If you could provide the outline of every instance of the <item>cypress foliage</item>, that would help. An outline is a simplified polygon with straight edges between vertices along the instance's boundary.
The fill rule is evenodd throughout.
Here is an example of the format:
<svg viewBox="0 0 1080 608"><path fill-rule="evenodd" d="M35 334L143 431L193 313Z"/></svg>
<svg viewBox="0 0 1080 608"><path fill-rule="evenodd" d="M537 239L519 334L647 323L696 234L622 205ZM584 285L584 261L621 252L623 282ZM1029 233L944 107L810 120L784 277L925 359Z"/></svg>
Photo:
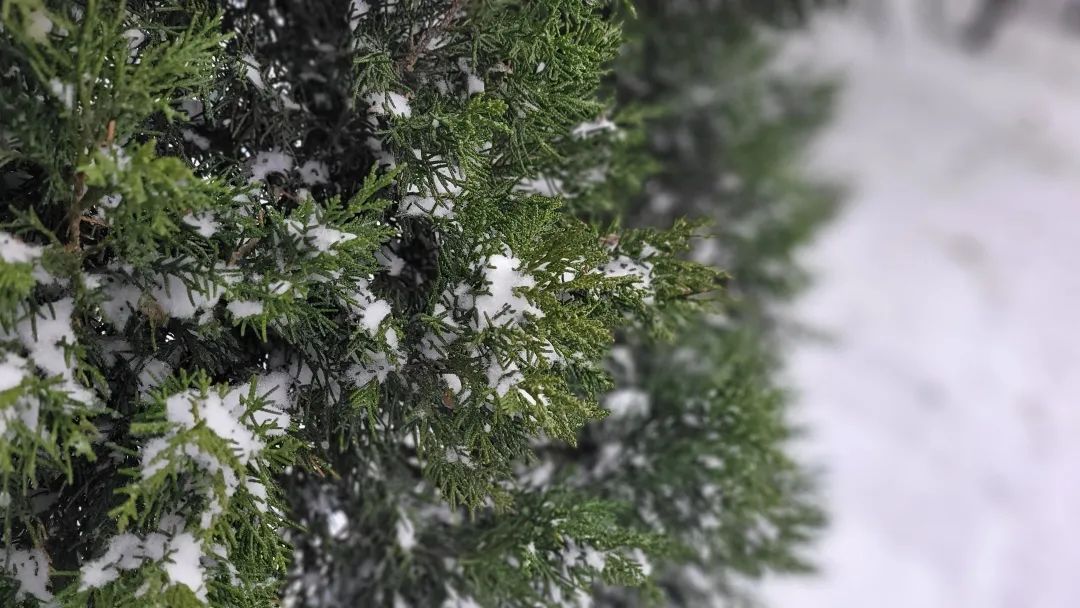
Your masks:
<svg viewBox="0 0 1080 608"><path fill-rule="evenodd" d="M772 69L773 44L759 26L798 25L813 6L799 2L757 3L641 0L635 3L636 19L627 20L627 43L616 65L613 87L618 95L618 123L641 123L641 137L621 137L611 164L631 167L636 180L606 180L599 192L628 202L613 210L588 201L587 214L597 219L618 215L626 225L664 225L683 215L712 220L698 231L693 258L726 269L723 307L705 311L659 342L636 332L620 332L609 365L617 384L601 401L612 415L586 429L578 450L546 452L548 470L565 472L559 482L581 487L597 496L634 505L622 520L633 529L649 530L673 542L671 552L654 563L655 588L646 591L605 588L597 595L600 605L636 605L647 599L671 606L756 606L753 580L770 571L805 571L810 567L800 552L825 519L816 504L811 475L784 453L794 431L787 419L788 394L772 378L779 361L775 302L795 294L806 278L793 259L794 252L832 212L838 192L831 185L807 180L799 171L798 157L808 138L827 116L832 84L802 81ZM581 202L595 191L580 188L584 156L569 163L552 183Z"/></svg>
<svg viewBox="0 0 1080 608"><path fill-rule="evenodd" d="M768 384L754 332L725 331L719 342L701 335L698 318L721 290L719 273L685 258L697 225L665 216L663 230L641 227L643 214L623 214L646 175L663 167L650 159L644 130L653 100L616 102L608 71L623 41L621 5L577 0L278 0L263 2L9 0L0 5L0 511L4 527L0 604L16 606L556 606L644 598L681 602L670 562L754 572L792 562L786 549L817 516L803 498L804 477L783 455L782 396ZM618 416L582 431L620 406L628 383L643 383L653 400L652 417ZM694 366L659 346L675 336L702 341ZM747 540L764 522L781 530L766 541ZM707 557L692 539L709 532ZM655 358L621 357L632 347Z"/></svg>

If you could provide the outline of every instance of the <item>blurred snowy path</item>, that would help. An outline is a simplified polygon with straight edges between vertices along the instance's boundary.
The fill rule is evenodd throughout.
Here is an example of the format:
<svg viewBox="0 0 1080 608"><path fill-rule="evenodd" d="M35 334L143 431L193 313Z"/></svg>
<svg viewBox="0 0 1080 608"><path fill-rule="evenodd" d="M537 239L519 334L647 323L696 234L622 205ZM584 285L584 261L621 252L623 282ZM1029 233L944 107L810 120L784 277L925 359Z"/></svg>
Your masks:
<svg viewBox="0 0 1080 608"><path fill-rule="evenodd" d="M853 187L846 210L805 254L818 282L791 310L792 317L832 336L833 343L801 343L790 356L790 378L802 395L797 417L812 433L801 449L827 472L823 484L834 523L815 554L824 571L818 579L769 581L766 594L775 608L1073 608L1080 605L1080 272L1080 43L1031 25L1017 24L1004 31L997 47L976 58L914 36L871 35L865 24L849 17L829 17L790 47L792 61L809 59L815 69L844 73L846 87L836 119L813 152L812 166L844 180Z"/></svg>

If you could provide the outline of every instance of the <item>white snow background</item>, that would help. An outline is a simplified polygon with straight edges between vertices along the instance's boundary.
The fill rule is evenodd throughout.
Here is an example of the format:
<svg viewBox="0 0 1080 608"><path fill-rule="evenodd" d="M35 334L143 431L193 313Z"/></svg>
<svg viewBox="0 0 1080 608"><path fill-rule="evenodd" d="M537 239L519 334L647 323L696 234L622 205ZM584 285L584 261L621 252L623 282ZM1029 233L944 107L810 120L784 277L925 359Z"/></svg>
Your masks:
<svg viewBox="0 0 1080 608"><path fill-rule="evenodd" d="M851 189L843 213L804 254L817 282L790 310L790 319L826 333L828 341L796 341L790 348L789 375L800 396L795 417L810 433L798 447L804 459L823 468L823 489L833 523L812 555L824 571L816 578L767 580L764 596L776 608L1071 608L1080 606L1080 40L1062 31L1045 4L1005 26L993 48L974 55L930 35L916 17L918 2L880 3L872 28L865 12L827 15L787 46L783 64L842 74L846 83L835 118L807 159L811 169L841 178Z"/></svg>

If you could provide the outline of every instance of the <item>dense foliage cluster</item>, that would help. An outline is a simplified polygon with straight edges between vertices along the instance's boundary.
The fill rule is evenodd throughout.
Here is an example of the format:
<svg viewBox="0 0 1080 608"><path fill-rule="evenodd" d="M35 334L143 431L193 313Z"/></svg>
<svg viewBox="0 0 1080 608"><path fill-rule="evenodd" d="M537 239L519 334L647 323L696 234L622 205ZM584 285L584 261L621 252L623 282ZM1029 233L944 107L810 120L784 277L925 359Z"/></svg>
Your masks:
<svg viewBox="0 0 1080 608"><path fill-rule="evenodd" d="M674 181L645 132L677 117L670 99L635 98L622 83L639 71L633 44L620 59L627 5L577 0L462 0L84 1L8 0L0 4L0 515L3 526L0 604L82 606L561 606L657 599L672 605L732 596L732 576L798 565L790 550L820 518L806 499L806 478L784 455L783 396L772 386L757 332L718 324L702 332L702 310L715 310L721 274L685 256L698 226L664 215L664 230L648 229L639 186ZM746 210L789 186L757 152L744 154L764 190L747 189ZM737 249L748 268L758 253Z"/></svg>

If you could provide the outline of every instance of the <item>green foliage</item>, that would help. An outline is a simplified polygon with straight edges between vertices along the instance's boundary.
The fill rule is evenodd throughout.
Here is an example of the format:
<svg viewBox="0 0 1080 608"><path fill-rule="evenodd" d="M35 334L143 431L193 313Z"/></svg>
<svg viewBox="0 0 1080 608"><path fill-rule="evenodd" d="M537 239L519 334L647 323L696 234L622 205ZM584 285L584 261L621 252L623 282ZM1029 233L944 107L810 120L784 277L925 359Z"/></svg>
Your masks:
<svg viewBox="0 0 1080 608"><path fill-rule="evenodd" d="M621 143L639 156L657 159L640 188L628 180L628 203L616 211L628 225L665 225L684 214L713 220L697 229L692 258L725 268L722 311L683 315L671 341L644 340L638 333L622 333L612 360L616 388L602 400L614 415L586 430L577 452L551 451L557 470L577 466L564 482L587 488L597 497L636 505L630 526L664 535L679 548L656 568L662 606L755 606L752 580L771 571L805 571L810 566L801 552L823 522L809 473L784 454L792 433L787 417L788 397L771 379L779 356L774 301L793 295L806 279L794 259L794 252L832 212L837 197L835 187L806 179L800 166L802 148L827 115L833 88L829 83L802 81L772 68L772 46L757 28L760 20L783 25L801 21L813 2L760 3L640 0L612 83L624 108L640 107L648 139ZM637 604L643 597L620 589L606 589L597 596L601 605ZM588 212L603 219L612 213L594 205Z"/></svg>
<svg viewBox="0 0 1080 608"><path fill-rule="evenodd" d="M5 547L0 592L3 605L122 606L560 606L639 588L638 597L669 602L669 564L695 559L727 582L727 569L747 573L794 564L787 547L800 542L818 513L800 501L804 478L783 453L782 401L768 383L749 334L721 331L683 382L677 353L655 350L656 419L632 429L619 419L588 427L608 415L599 398L625 378L605 363L614 344L690 343L702 311L714 308L722 273L685 258L702 225L667 217L665 229L645 228L627 208L646 178L671 166L648 154L645 128L667 114L665 105L618 103L603 91L624 40L620 8L578 0L459 0L210 2L189 0L72 3L13 0L0 10L0 240L0 509ZM655 462L644 474L637 464L616 466L596 440L610 428L627 430ZM687 491L696 510L719 513L706 556L690 540L701 526L679 508ZM748 175L785 144L780 130L774 147L740 147ZM710 484L723 490L723 501L690 491ZM721 470L696 465L707 455L731 462ZM764 524L780 531L765 540L752 535ZM659 521L642 515L668 499ZM701 425L676 425L692 413ZM689 391L707 396L688 406Z"/></svg>
<svg viewBox="0 0 1080 608"><path fill-rule="evenodd" d="M835 87L832 83L798 79L772 67L773 45L754 28L759 19L786 22L808 12L816 2L779 0L765 3L687 1L678 3L640 0L637 4L638 16L615 82L619 96L626 104L645 103L654 109L648 121L647 155L667 160L624 212L630 223L663 224L682 214L712 219L705 233L712 237L697 256L715 259L731 277L729 295L738 298L740 313L754 315L767 308L768 298L791 296L805 281L791 255L833 211L839 194L833 185L810 180L803 176L801 150L827 117ZM676 38L663 33L674 29L687 34Z"/></svg>
<svg viewBox="0 0 1080 608"><path fill-rule="evenodd" d="M795 551L806 544L824 517L811 500L813 489L804 471L784 453L792 433L785 418L786 396L770 378L769 356L761 351L762 337L715 323L693 324L670 345L631 343L624 345L615 368L619 388L608 396L606 403L621 414L591 429L583 440L590 448L585 457L575 457L580 467L575 477L595 496L637 505L628 518L635 528L661 533L677 547L661 579L665 605L702 606L745 599L747 594L740 582L773 571L805 571L809 564ZM625 593L609 590L607 599L625 601Z"/></svg>

